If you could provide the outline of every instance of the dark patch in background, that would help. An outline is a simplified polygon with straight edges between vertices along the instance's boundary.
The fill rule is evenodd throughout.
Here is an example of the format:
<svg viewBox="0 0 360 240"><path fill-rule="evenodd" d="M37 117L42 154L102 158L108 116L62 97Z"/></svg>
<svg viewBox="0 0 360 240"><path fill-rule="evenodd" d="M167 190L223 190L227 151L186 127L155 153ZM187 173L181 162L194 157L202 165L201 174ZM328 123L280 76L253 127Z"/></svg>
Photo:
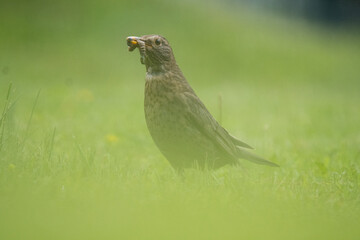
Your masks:
<svg viewBox="0 0 360 240"><path fill-rule="evenodd" d="M311 21L318 22L335 26L340 25L360 25L360 1L358 0L285 0L228 0L232 3L243 3L258 8L279 12L287 16L293 16L306 19Z"/></svg>

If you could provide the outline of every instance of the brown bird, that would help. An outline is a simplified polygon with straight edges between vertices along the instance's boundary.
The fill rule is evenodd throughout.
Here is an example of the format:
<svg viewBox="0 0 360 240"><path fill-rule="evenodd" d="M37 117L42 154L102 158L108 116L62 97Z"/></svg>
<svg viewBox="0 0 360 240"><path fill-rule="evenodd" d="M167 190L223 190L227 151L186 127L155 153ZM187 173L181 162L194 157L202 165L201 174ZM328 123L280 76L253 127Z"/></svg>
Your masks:
<svg viewBox="0 0 360 240"><path fill-rule="evenodd" d="M166 39L159 35L145 35L141 37L131 36L127 38L127 44L130 52L137 48L139 48L141 63L145 65L146 69L145 95L144 104L146 122L150 133L155 143L166 158L175 169L180 170L191 167L208 168L218 168L228 164L238 164L239 158L248 160L258 164L273 166L279 166L244 149L253 149L249 145L241 141L228 133L213 117L188 83L176 62L172 49Z"/></svg>

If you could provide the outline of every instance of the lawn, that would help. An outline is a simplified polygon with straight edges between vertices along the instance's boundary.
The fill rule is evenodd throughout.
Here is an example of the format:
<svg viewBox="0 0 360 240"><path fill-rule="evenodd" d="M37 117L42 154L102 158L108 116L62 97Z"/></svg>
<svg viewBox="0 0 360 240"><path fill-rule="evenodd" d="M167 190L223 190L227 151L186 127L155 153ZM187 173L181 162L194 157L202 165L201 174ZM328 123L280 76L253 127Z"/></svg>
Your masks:
<svg viewBox="0 0 360 240"><path fill-rule="evenodd" d="M333 28L250 11L243 7L231 8L213 3L168 2L162 0L140 1L67 1L56 2L36 0L1 3L0 18L0 239L273 239L360 239L360 34L356 29L341 27ZM130 35L140 35L158 33L166 37L172 45L178 62L188 80L213 115L233 134L256 148L255 152L282 166L276 169L240 160L243 167L227 166L215 171L188 170L182 175L177 175L152 142L144 121L143 100L145 68L140 63L138 51L128 53L125 38Z"/></svg>

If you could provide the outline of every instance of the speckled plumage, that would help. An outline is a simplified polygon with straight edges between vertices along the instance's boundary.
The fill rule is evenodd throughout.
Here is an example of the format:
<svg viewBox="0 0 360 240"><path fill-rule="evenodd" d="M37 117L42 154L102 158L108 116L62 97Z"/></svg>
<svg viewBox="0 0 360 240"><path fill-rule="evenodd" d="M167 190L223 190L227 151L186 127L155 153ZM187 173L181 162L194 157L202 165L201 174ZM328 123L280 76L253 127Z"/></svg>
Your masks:
<svg viewBox="0 0 360 240"><path fill-rule="evenodd" d="M253 162L273 166L277 165L253 154L243 148L251 148L250 146L230 135L225 129L220 126L197 96L183 75L175 60L172 50L166 39L158 35L146 35L141 37L129 37L127 40L130 51L139 48L142 63L145 64L147 72L146 74L144 106L146 122L150 133L155 143L163 154L175 169L182 169L191 167L208 168L218 168L227 164L237 164L239 158L244 158Z"/></svg>

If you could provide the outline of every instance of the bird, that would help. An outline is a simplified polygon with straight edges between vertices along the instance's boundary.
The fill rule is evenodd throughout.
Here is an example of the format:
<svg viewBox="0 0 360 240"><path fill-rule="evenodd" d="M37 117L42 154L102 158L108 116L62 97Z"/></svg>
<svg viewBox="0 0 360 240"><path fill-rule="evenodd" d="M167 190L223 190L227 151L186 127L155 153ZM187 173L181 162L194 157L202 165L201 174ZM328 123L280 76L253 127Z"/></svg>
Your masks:
<svg viewBox="0 0 360 240"><path fill-rule="evenodd" d="M140 53L140 62L146 67L144 107L145 118L148 129L152 138L156 145L174 169L182 171L188 168L211 169L217 169L226 165L239 165L239 159L245 159L255 163L275 167L280 166L250 152L251 146L232 135L216 121L192 88L184 76L174 57L173 51L167 39L160 35L154 34L138 37L134 36L130 36L126 38L127 45L130 52L137 48Z"/></svg>

